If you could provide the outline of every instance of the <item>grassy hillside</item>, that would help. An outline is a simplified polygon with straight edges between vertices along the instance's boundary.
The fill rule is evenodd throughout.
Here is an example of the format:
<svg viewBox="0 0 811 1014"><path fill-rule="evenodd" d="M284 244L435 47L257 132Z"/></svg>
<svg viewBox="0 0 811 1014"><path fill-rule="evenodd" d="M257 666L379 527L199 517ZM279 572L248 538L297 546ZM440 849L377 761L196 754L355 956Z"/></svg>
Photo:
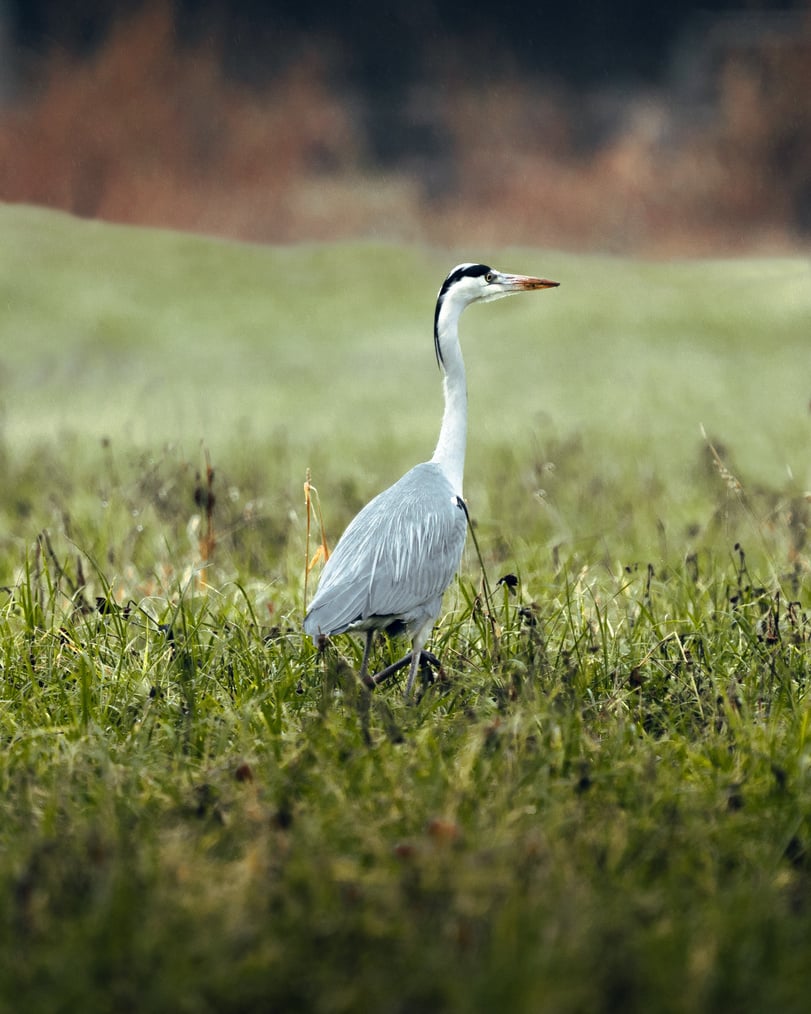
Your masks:
<svg viewBox="0 0 811 1014"><path fill-rule="evenodd" d="M809 310L809 265L802 259L653 264L525 250L444 252L374 245L261 248L223 243L181 234L118 228L22 207L0 208L4 241L1 256L4 426L10 439L59 433L228 443L233 427L245 425L262 441L283 430L303 449L331 435L330 452L349 456L385 435L410 458L433 439L440 396L430 347L434 292L455 260L489 258L506 269L542 272L562 282L557 292L475 310L464 321L464 341L470 374L474 447L515 442L546 425L563 434L575 429L603 452L630 445L641 458L678 465L700 445L699 423L734 446L745 465L773 478L784 476L785 465L806 469L803 451L808 439L808 389L804 370Z"/></svg>
<svg viewBox="0 0 811 1014"><path fill-rule="evenodd" d="M534 251L434 251L369 245L267 249L89 223L26 208L2 207L0 261L0 738L0 1010L514 1010L805 1010L807 992L811 837L808 576L808 265L798 260L653 264ZM321 657L300 633L305 545L304 474L312 466L331 541L362 501L432 449L442 404L430 337L434 294L450 265L471 258L559 279L560 289L471 310L462 321L472 414L467 490L493 593L485 597L472 548L431 643L445 671L408 706L395 685L368 695L355 680L360 646L342 637ZM395 657L400 645L379 645L377 665ZM517 574L513 591L496 579Z"/></svg>

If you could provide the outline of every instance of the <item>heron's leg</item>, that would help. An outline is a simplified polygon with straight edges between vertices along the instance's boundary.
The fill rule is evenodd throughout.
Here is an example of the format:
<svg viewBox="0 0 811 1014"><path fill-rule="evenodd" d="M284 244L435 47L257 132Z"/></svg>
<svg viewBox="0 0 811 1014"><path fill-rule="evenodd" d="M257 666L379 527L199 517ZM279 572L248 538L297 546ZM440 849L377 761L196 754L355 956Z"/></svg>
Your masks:
<svg viewBox="0 0 811 1014"><path fill-rule="evenodd" d="M364 680L365 684L370 688L374 688L399 671L411 662L413 653L410 652L404 656L377 673L370 676L367 675Z"/></svg>
<svg viewBox="0 0 811 1014"><path fill-rule="evenodd" d="M374 629L369 629L366 633L366 638L360 673L360 680L365 683L367 680L367 672L368 664L374 633Z"/></svg>
<svg viewBox="0 0 811 1014"><path fill-rule="evenodd" d="M409 669L409 673L406 687L404 695L407 700L410 696L416 674L419 668L421 657L421 651L414 650L412 653L411 663Z"/></svg>
<svg viewBox="0 0 811 1014"><path fill-rule="evenodd" d="M407 665L413 662L413 652L410 652L404 656L379 672L371 676L367 675L364 680L366 686L373 688L379 685L391 676L397 673ZM435 655L427 651L422 650L419 655L419 661L421 665L425 663L437 670L441 669L441 662Z"/></svg>
<svg viewBox="0 0 811 1014"><path fill-rule="evenodd" d="M411 693L416 675L420 665L423 648L430 634L433 624L433 617L419 629L414 635L412 642L412 656L408 679L404 696L407 700Z"/></svg>

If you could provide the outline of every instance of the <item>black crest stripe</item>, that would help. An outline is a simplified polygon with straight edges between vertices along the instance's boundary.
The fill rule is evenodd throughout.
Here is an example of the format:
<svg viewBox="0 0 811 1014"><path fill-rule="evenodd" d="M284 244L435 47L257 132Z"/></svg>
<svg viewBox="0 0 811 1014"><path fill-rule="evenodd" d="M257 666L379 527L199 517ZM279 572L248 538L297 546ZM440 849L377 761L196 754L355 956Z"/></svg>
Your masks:
<svg viewBox="0 0 811 1014"><path fill-rule="evenodd" d="M463 277L481 277L492 270L489 266L482 264L466 264L458 266L452 270L445 280L440 290L435 308L434 329L434 339L437 362L441 367L443 363L438 334L438 322L442 304L446 294L451 287Z"/></svg>

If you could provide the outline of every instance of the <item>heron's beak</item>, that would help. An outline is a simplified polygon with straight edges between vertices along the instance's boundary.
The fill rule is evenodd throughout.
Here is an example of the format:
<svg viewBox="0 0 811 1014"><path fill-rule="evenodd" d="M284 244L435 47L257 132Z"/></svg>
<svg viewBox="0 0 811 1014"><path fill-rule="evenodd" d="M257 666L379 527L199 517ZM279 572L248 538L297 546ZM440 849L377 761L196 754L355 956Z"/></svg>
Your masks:
<svg viewBox="0 0 811 1014"><path fill-rule="evenodd" d="M503 286L505 291L510 293L515 292L557 287L560 283L553 281L530 276L507 274L500 274L498 278L499 283Z"/></svg>

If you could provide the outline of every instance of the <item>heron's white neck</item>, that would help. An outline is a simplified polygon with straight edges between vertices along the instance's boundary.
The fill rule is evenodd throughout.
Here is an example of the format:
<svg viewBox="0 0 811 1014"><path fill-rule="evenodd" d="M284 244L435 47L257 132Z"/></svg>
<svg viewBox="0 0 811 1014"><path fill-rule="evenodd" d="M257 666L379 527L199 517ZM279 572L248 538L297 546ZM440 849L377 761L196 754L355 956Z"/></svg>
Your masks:
<svg viewBox="0 0 811 1014"><path fill-rule="evenodd" d="M458 334L458 320L461 309L451 306L441 306L436 322L437 343L443 377L444 401L444 411L438 442L431 460L441 466L457 495L462 496L467 424L467 395L465 369Z"/></svg>

